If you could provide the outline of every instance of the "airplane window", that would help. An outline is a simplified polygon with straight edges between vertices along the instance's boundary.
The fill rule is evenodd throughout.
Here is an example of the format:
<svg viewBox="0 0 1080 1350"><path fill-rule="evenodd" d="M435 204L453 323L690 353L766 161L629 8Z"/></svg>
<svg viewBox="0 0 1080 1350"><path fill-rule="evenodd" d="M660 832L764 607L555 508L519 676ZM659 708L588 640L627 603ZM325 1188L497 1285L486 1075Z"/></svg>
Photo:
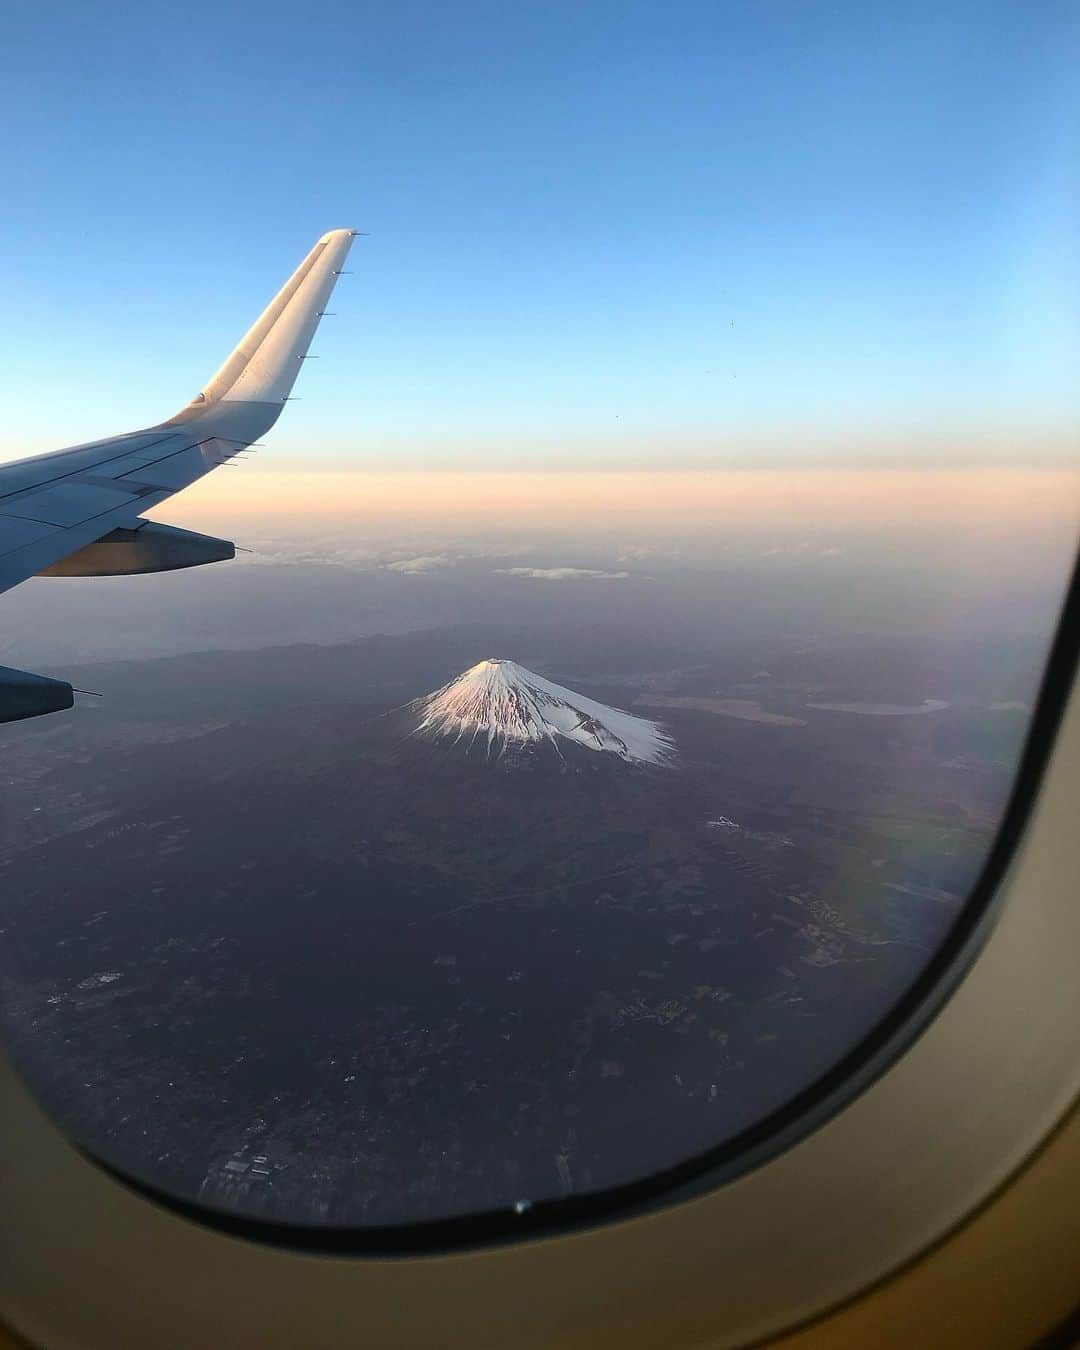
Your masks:
<svg viewBox="0 0 1080 1350"><path fill-rule="evenodd" d="M543 52L507 19L491 39L525 84L515 96L525 151L500 130L505 89L455 85L460 33L435 38L456 144L392 115L400 89L353 93L351 72L334 66L325 96L372 100L394 124L393 155L338 198L374 237L331 231L241 345L179 417L87 464L89 486L13 480L0 548L4 660L101 696L75 693L75 707L0 725L0 1027L21 1074L80 1146L122 1175L214 1219L363 1234L488 1216L573 1215L637 1185L702 1168L803 1100L856 1054L956 934L1011 798L1073 562L1080 522L1073 241L1066 227L1075 172L1056 35L997 5L991 34L976 20L929 29L929 13L892 14L887 42L852 10L847 38L804 32L799 6L781 19L691 6L673 39L668 15L626 16L563 34L569 56ZM132 286L126 226L82 213L92 241L49 241L49 266L100 277L64 301L81 326L87 426L47 405L55 377L51 332L20 333L24 437L94 430L131 392L131 429L151 400L198 386L300 253L334 219L264 218L249 250L220 230L176 231L163 292L175 305L132 310L132 328L93 343L106 283ZM254 464L233 458L290 385L335 286L300 405L288 407ZM107 536L82 534L21 586L1 568L14 552L117 511ZM411 20L384 16L387 60L421 103L433 71L398 50ZM175 341L177 380L140 355L136 318L153 332L156 364ZM646 67L664 84L660 126L640 106ZM26 59L55 61L54 31L28 29ZM799 80L765 79L779 50Z"/></svg>

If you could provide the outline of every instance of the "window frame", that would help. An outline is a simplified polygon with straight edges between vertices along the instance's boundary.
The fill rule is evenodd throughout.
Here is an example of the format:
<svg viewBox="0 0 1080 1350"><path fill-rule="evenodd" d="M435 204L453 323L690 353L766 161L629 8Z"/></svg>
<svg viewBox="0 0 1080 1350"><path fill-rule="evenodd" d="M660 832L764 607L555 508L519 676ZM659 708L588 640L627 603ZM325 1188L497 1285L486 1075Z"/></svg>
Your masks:
<svg viewBox="0 0 1080 1350"><path fill-rule="evenodd" d="M666 1344L692 1343L679 1327L732 1347L806 1319L880 1279L948 1231L1007 1178L1065 1114L1080 1091L1080 988L1073 955L1080 947L1080 910L1074 896L1080 853L1074 806L1080 781L1080 699L1073 686L1080 636L1080 586L1074 574L1007 811L971 900L923 976L858 1048L781 1114L733 1160L693 1159L688 1175L665 1174L629 1188L550 1206L499 1221L436 1241L419 1225L400 1244L321 1233L313 1246L303 1230L212 1216L120 1181L74 1147L38 1107L6 1060L0 1064L0 1194L15 1241L0 1268L0 1315L49 1344L208 1343L225 1312L236 1345L284 1345L295 1307L335 1309L333 1325L364 1327L384 1346L439 1334L443 1345L496 1345L512 1331L517 1344L574 1343L581 1326L599 1337L668 1309ZM219 1272L218 1298L182 1299L193 1270ZM133 1299L127 1269L154 1270L155 1299ZM84 1340L75 1333L79 1324L110 1328L111 1340ZM302 1344L339 1343L306 1322ZM129 1314L139 1319L143 1343L120 1333ZM48 1295L58 1287L79 1291L59 1303Z"/></svg>

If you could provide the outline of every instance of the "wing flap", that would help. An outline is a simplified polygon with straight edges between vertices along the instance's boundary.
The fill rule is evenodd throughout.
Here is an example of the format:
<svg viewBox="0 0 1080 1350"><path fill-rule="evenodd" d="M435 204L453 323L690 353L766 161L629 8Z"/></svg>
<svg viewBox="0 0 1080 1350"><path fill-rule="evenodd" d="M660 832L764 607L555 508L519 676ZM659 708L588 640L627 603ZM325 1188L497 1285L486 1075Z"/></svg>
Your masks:
<svg viewBox="0 0 1080 1350"><path fill-rule="evenodd" d="M0 557L13 551L57 533L58 527L31 520L0 514Z"/></svg>
<svg viewBox="0 0 1080 1350"><path fill-rule="evenodd" d="M120 487L95 486L82 480L57 485L20 497L9 505L4 514L57 526L68 527L96 517L116 507L135 501L139 494Z"/></svg>
<svg viewBox="0 0 1080 1350"><path fill-rule="evenodd" d="M211 439L134 470L118 481L133 487L159 489L174 492L190 484L224 462L225 456L215 439Z"/></svg>
<svg viewBox="0 0 1080 1350"><path fill-rule="evenodd" d="M95 469L95 476L117 480L188 448L191 442L190 438L170 437L164 442L158 441L143 449L115 460L111 460Z"/></svg>
<svg viewBox="0 0 1080 1350"><path fill-rule="evenodd" d="M107 473L111 464L126 455L145 454L151 459L160 455L170 443L176 445L190 443L190 437L184 438L172 428L120 436L0 465L0 504L16 494L95 471Z"/></svg>
<svg viewBox="0 0 1080 1350"><path fill-rule="evenodd" d="M45 525L41 527L49 532L33 538L26 538L9 549L9 533L37 523L10 516L0 516L0 593L37 574L52 564L122 526L128 526L137 520L139 512L147 510L171 496L170 490L155 490L133 499L78 524L66 527Z"/></svg>

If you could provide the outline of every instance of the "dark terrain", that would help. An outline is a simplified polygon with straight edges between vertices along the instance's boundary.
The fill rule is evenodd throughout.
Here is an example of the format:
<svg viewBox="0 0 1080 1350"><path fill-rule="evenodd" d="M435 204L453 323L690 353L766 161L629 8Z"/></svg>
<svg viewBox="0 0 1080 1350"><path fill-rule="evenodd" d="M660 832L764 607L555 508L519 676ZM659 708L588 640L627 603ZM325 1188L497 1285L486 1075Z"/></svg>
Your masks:
<svg viewBox="0 0 1080 1350"><path fill-rule="evenodd" d="M93 667L84 677L109 693L105 707L16 729L7 737L0 851L5 1028L13 1050L43 1099L83 1143L117 1165L186 1196L257 1215L305 1222L387 1224L511 1206L626 1182L705 1150L784 1102L854 1044L912 980L949 927L976 875L1004 803L1027 718L1024 708L994 707L1030 691L1039 653L995 666L985 652L846 638L810 649L748 641L714 649L502 626L366 639L348 646L219 653ZM630 766L603 755L472 757L403 739L400 704L436 687L494 649L601 701L663 719L680 746L676 770ZM920 702L948 700L942 711L880 717L809 709L808 702Z"/></svg>

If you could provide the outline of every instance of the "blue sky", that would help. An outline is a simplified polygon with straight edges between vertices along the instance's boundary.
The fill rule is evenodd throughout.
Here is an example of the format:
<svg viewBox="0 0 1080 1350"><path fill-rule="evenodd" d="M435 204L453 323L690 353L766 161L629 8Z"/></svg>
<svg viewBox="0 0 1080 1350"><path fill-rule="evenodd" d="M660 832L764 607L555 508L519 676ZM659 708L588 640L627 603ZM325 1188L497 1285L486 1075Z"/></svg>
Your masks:
<svg viewBox="0 0 1080 1350"><path fill-rule="evenodd" d="M275 460L322 467L704 464L714 448L774 446L799 463L832 437L872 449L883 435L968 440L989 429L1029 452L1078 424L1080 158L1079 18L1072 3L810 3L806 0L687 3L324 3L126 4L43 0L7 11L0 67L0 281L8 304L0 348L4 408L0 455L28 453L155 422L199 387L321 231L346 224L373 232L359 243L302 388L274 437Z"/></svg>

